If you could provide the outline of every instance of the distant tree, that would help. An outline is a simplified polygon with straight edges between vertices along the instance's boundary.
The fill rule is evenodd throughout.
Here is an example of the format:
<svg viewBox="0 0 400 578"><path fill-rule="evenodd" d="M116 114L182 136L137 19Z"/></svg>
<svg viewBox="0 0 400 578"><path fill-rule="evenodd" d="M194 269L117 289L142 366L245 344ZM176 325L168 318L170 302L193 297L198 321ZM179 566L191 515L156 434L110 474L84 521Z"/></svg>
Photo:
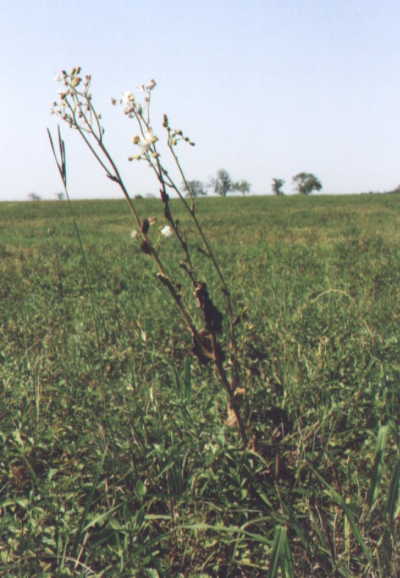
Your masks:
<svg viewBox="0 0 400 578"><path fill-rule="evenodd" d="M211 180L211 187L215 193L221 196L225 197L229 192L233 190L233 184L230 176L228 172L224 169L218 170L216 178Z"/></svg>
<svg viewBox="0 0 400 578"><path fill-rule="evenodd" d="M273 178L272 185L272 190L275 195L284 195L282 188L285 183L285 180L280 178Z"/></svg>
<svg viewBox="0 0 400 578"><path fill-rule="evenodd" d="M186 193L186 196L191 197L195 197L206 196L207 194L204 184L199 180L189 180L191 181L187 181L187 184L183 183L183 188Z"/></svg>
<svg viewBox="0 0 400 578"><path fill-rule="evenodd" d="M321 190L322 186L319 180L316 176L311 173L301 172L294 176L293 179L299 193L302 194L307 195L311 194L315 190Z"/></svg>
<svg viewBox="0 0 400 578"><path fill-rule="evenodd" d="M31 201L40 201L41 199L40 195L37 194L33 192L32 192L28 194L28 198L29 197Z"/></svg>
<svg viewBox="0 0 400 578"><path fill-rule="evenodd" d="M251 186L249 182L245 180L244 180L233 183L232 184L232 190L238 191L245 195L250 192L250 190Z"/></svg>
<svg viewBox="0 0 400 578"><path fill-rule="evenodd" d="M62 201L65 199L65 194L62 190L61 192L57 192L56 195L57 200Z"/></svg>

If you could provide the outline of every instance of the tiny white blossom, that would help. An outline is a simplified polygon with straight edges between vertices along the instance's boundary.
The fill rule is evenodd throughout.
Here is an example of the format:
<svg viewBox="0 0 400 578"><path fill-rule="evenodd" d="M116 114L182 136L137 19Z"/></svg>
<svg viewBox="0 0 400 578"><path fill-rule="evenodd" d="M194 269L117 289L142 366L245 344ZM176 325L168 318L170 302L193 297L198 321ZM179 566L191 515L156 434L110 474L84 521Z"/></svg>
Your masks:
<svg viewBox="0 0 400 578"><path fill-rule="evenodd" d="M127 106L133 104L134 100L134 96L132 92L130 91L125 91L122 95L122 103Z"/></svg>
<svg viewBox="0 0 400 578"><path fill-rule="evenodd" d="M171 237L173 234L173 230L170 225L165 225L160 231L162 236L169 238L167 237Z"/></svg>
<svg viewBox="0 0 400 578"><path fill-rule="evenodd" d="M135 110L135 99L133 93L129 91L126 91L122 94L121 103L124 107L124 114L128 115L129 116L133 115Z"/></svg>
<svg viewBox="0 0 400 578"><path fill-rule="evenodd" d="M138 236L139 235L138 230L134 230L130 233L130 237L133 239L136 239Z"/></svg>
<svg viewBox="0 0 400 578"><path fill-rule="evenodd" d="M140 139L140 145L142 148L143 152L148 152L152 144L156 143L158 139L153 133L153 131L150 127L144 134L143 138Z"/></svg>

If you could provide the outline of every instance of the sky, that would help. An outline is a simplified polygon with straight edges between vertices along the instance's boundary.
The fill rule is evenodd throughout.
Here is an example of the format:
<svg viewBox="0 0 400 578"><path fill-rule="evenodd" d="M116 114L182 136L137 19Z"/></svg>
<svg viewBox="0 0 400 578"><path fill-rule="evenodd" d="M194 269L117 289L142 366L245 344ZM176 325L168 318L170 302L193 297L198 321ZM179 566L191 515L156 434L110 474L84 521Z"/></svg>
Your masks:
<svg viewBox="0 0 400 578"><path fill-rule="evenodd" d="M103 115L106 143L119 166L131 194L157 194L157 183L146 164L126 160L135 152L131 139L137 132L134 122L123 116L121 110L111 105L111 99L154 78L158 82L153 94L153 124L156 134L162 137L162 114L167 112L172 125L183 130L197 145L178 149L187 177L208 183L220 168L226 169L234 180L248 180L253 194L270 194L272 178L285 179L284 192L293 193L292 177L300 171L312 172L320 179L325 195L391 190L400 184L400 44L398 40L400 4L398 0L179 0L0 0L0 200L26 200L31 192L52 200L62 188L49 146L46 129L55 130L58 120L49 110L61 87L54 81L58 71L79 65L92 76L94 104ZM105 177L74 132L61 124L66 143L70 194L72 198L95 198L121 196L114 184Z"/></svg>

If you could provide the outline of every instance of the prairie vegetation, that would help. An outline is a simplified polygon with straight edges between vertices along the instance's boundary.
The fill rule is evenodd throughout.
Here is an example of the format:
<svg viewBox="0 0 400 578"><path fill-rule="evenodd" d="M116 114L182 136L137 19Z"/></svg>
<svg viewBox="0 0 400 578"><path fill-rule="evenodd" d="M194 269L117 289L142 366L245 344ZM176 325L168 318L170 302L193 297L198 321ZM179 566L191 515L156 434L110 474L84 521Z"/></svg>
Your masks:
<svg viewBox="0 0 400 578"><path fill-rule="evenodd" d="M123 201L86 201L1 204L0 217L0 419L0 576L169 576L396 577L400 572L398 544L400 463L398 426L400 370L400 215L398 194L336 197L262 197L199 199L198 213L227 276L239 316L237 322L240 363L243 368L241 394L256 441L243 449L235 430L225 425L226 398L211 367L199 364L164 287L156 282L151 263L130 237L132 226ZM165 260L175 264L179 248L175 238L160 238L159 250ZM137 200L141 213L161 218L162 206L158 200ZM199 270L212 285L215 271L199 251ZM186 216L173 200L175 215L191 230Z"/></svg>

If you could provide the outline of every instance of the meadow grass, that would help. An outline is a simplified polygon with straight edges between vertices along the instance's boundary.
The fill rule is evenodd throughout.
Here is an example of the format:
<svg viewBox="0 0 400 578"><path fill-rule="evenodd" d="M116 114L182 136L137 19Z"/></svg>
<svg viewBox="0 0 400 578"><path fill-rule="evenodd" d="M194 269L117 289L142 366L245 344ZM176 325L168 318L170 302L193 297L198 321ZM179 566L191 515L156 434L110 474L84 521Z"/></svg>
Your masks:
<svg viewBox="0 0 400 578"><path fill-rule="evenodd" d="M394 577L400 574L398 541L400 468L398 422L399 409L400 219L399 195L348 196L213 198L198 201L198 212L230 283L239 314L238 324L243 394L255 435L254 444L243 451L233 430L224 425L225 399L214 373L190 355L191 346L162 285L155 283L152 265L129 237L131 225L123 201L1 203L0 208L0 344L0 576L171 576ZM159 200L138 199L141 214L160 216L163 209ZM179 251L174 239L159 240L161 254L173 264ZM198 268L211 285L216 275L206 258L194 247ZM183 221L188 218L176 206L176 214ZM78 224L84 253L75 234Z"/></svg>

